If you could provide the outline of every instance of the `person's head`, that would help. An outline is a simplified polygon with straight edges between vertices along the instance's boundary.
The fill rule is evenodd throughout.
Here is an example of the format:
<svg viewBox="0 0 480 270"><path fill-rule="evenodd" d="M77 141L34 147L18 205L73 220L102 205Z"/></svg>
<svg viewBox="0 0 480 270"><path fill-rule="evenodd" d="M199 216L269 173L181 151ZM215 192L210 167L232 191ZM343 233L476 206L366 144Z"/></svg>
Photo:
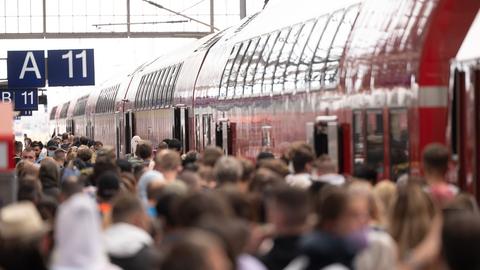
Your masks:
<svg viewBox="0 0 480 270"><path fill-rule="evenodd" d="M279 159L267 159L261 161L257 164L257 168L263 168L268 169L274 172L283 177L287 176L290 172L289 173L288 165L283 161Z"/></svg>
<svg viewBox="0 0 480 270"><path fill-rule="evenodd" d="M422 158L422 162L424 174L427 179L432 177L444 179L445 175L448 170L449 152L447 148L441 144L435 143L427 145L423 151Z"/></svg>
<svg viewBox="0 0 480 270"><path fill-rule="evenodd" d="M257 164L258 163L263 160L272 159L276 158L275 157L271 152L261 152L257 155L256 160Z"/></svg>
<svg viewBox="0 0 480 270"><path fill-rule="evenodd" d="M114 164L115 161L107 158L101 157L103 158L97 158L93 168L93 174L91 177L91 181L94 186L98 183L98 179L103 173L108 172L112 172L118 175L119 171L119 170L115 163Z"/></svg>
<svg viewBox="0 0 480 270"><path fill-rule="evenodd" d="M176 175L181 169L181 159L179 153L171 150L164 150L162 151L156 155L155 160L155 169L160 172L164 174L165 178L169 178L168 174L173 174L172 179L168 179L166 180L171 181L175 180Z"/></svg>
<svg viewBox="0 0 480 270"><path fill-rule="evenodd" d="M374 186L373 191L381 204L381 212L382 210L384 216L386 217L390 213L395 197L396 197L397 189L396 185L392 182L387 180L385 180L378 183Z"/></svg>
<svg viewBox="0 0 480 270"><path fill-rule="evenodd" d="M164 181L160 179L156 179L152 181L150 181L147 185L147 191L146 189L147 197L148 201L152 203L156 203L157 198L161 196L160 195L163 191L165 187L166 184L165 181Z"/></svg>
<svg viewBox="0 0 480 270"><path fill-rule="evenodd" d="M355 166L354 171L354 177L360 180L368 181L369 182L374 186L377 181L377 171L372 166L364 164L359 164Z"/></svg>
<svg viewBox="0 0 480 270"><path fill-rule="evenodd" d="M35 164L27 160L21 160L16 166L16 174L19 179L20 179L28 175L38 178L39 172L39 168L38 164Z"/></svg>
<svg viewBox="0 0 480 270"><path fill-rule="evenodd" d="M51 141L48 141L46 146L47 150L47 156L52 157L54 156L54 152L58 149L58 144L53 140L49 140Z"/></svg>
<svg viewBox="0 0 480 270"><path fill-rule="evenodd" d="M39 175L40 180L44 189L53 187L57 188L59 187L60 179L60 171L58 166L56 162L51 158L46 158L42 160L40 164Z"/></svg>
<svg viewBox="0 0 480 270"><path fill-rule="evenodd" d="M22 152L23 148L23 143L20 141L15 141L15 154L20 156Z"/></svg>
<svg viewBox="0 0 480 270"><path fill-rule="evenodd" d="M202 218L209 217L215 217L224 218L232 216L232 210L225 199L216 193L208 193L194 192L183 197L178 203L174 209L176 224L181 227L191 227L197 225Z"/></svg>
<svg viewBox="0 0 480 270"><path fill-rule="evenodd" d="M183 152L182 151L182 145L181 141L175 138L174 138L167 141L166 142L168 146L168 149L175 151L179 153Z"/></svg>
<svg viewBox="0 0 480 270"><path fill-rule="evenodd" d="M80 145L88 145L89 143L89 138L88 138L85 136L81 136L79 140Z"/></svg>
<svg viewBox="0 0 480 270"><path fill-rule="evenodd" d="M197 191L200 190L201 186L200 184L201 180L199 175L196 173L189 171L184 171L178 175L178 180L182 181L187 186L189 190Z"/></svg>
<svg viewBox="0 0 480 270"><path fill-rule="evenodd" d="M125 194L118 197L113 201L112 206L112 219L113 223L125 223L133 225L145 230L148 230L149 228L148 218L145 212L141 201L134 195L129 195Z"/></svg>
<svg viewBox="0 0 480 270"><path fill-rule="evenodd" d="M77 158L78 158L84 162L90 162L92 157L92 150L91 150L86 146L80 146L77 151Z"/></svg>
<svg viewBox="0 0 480 270"><path fill-rule="evenodd" d="M442 232L442 236L441 240L442 244L442 256L450 270L469 270L480 269L480 256L478 256L478 251L480 248L480 215L466 211L460 211L445 216Z"/></svg>
<svg viewBox="0 0 480 270"><path fill-rule="evenodd" d="M217 186L220 186L230 184L237 184L241 179L243 171L242 170L242 164L236 158L232 157L225 157L220 158L216 163L213 170L214 177L217 183Z"/></svg>
<svg viewBox="0 0 480 270"><path fill-rule="evenodd" d="M43 148L43 144L42 143L38 141L33 141L35 142L32 142L30 146L33 150L35 153L36 158L38 158Z"/></svg>
<svg viewBox="0 0 480 270"><path fill-rule="evenodd" d="M164 150L168 149L168 145L166 141L165 140L161 142L160 142L158 146L157 147L157 152L162 152L160 151ZM168 140L167 138L166 140Z"/></svg>
<svg viewBox="0 0 480 270"><path fill-rule="evenodd" d="M105 201L109 201L113 199L118 193L120 189L120 181L119 177L116 173L110 172L105 172L98 178L97 185L97 195L100 200Z"/></svg>
<svg viewBox="0 0 480 270"><path fill-rule="evenodd" d="M436 213L436 210L433 201L420 185L410 181L407 185L398 188L396 199L394 200L392 210L389 217L389 231L394 240L397 242L398 250L401 257L405 255L422 241L426 235L430 227L432 220Z"/></svg>
<svg viewBox="0 0 480 270"><path fill-rule="evenodd" d="M204 151L201 157L201 161L203 165L213 167L216 163L218 159L223 156L223 152L221 148L214 146L207 146Z"/></svg>
<svg viewBox="0 0 480 270"><path fill-rule="evenodd" d="M40 200L42 196L42 188L40 182L34 177L29 175L24 177L19 180L18 185L17 200L20 201L29 201L35 204L37 204Z"/></svg>
<svg viewBox="0 0 480 270"><path fill-rule="evenodd" d="M227 255L220 240L213 235L203 231L196 230L194 231L189 231L179 237L180 238L167 248L164 259L161 265L160 269L191 270L231 270L233 267L229 260Z"/></svg>
<svg viewBox="0 0 480 270"><path fill-rule="evenodd" d="M48 224L42 220L40 215L34 204L30 202L19 202L6 206L0 210L0 226L2 229L0 232L0 245L1 255L0 262L2 269L47 269L43 254L48 253L48 247L44 244L49 230Z"/></svg>
<svg viewBox="0 0 480 270"><path fill-rule="evenodd" d="M316 202L316 212L319 220L318 227L320 230L325 231L342 236L347 236L359 231L365 227L365 216L368 216L368 203L364 200L359 200L350 195L344 187L328 186L321 190L321 194Z"/></svg>
<svg viewBox="0 0 480 270"><path fill-rule="evenodd" d="M137 145L135 155L141 159L144 160L149 160L152 158L153 150L151 142L146 140L143 140Z"/></svg>
<svg viewBox="0 0 480 270"><path fill-rule="evenodd" d="M313 174L318 177L323 175L330 174L337 174L338 172L337 166L335 162L328 156L326 155L322 155L313 162L313 167L312 174Z"/></svg>
<svg viewBox="0 0 480 270"><path fill-rule="evenodd" d="M130 172L121 172L120 175L120 188L123 193L137 194L136 181L135 176Z"/></svg>
<svg viewBox="0 0 480 270"><path fill-rule="evenodd" d="M268 192L267 199L267 221L274 226L275 232L279 235L296 235L302 233L305 228L308 215L310 211L308 195L306 191L298 188L294 188L286 185L278 185Z"/></svg>
<svg viewBox="0 0 480 270"><path fill-rule="evenodd" d="M68 143L69 139L69 134L65 132L65 133L62 134L62 142L64 143Z"/></svg>
<svg viewBox="0 0 480 270"><path fill-rule="evenodd" d="M255 173L249 188L251 192L262 194L267 190L272 187L280 183L284 183L284 179L278 174L271 170L264 168L259 168Z"/></svg>
<svg viewBox="0 0 480 270"><path fill-rule="evenodd" d="M24 138L24 141L25 147L30 147L32 143L32 140L29 138Z"/></svg>
<svg viewBox="0 0 480 270"><path fill-rule="evenodd" d="M83 183L79 182L78 178L74 176L70 176L65 179L65 180L61 182L61 188L60 201L65 201L72 196L78 193L81 193L83 189Z"/></svg>
<svg viewBox="0 0 480 270"><path fill-rule="evenodd" d="M304 173L311 173L312 163L315 158L314 152L311 146L305 143L297 143L293 144L289 154L293 167L295 174Z"/></svg>
<svg viewBox="0 0 480 270"><path fill-rule="evenodd" d="M27 147L22 151L21 158L22 160L26 160L32 162L32 163L35 162L36 158L36 154L32 147Z"/></svg>
<svg viewBox="0 0 480 270"><path fill-rule="evenodd" d="M188 166L191 168L192 164L193 166L199 158L199 153L195 151L190 151L183 156L182 157L182 165L184 168Z"/></svg>
<svg viewBox="0 0 480 270"><path fill-rule="evenodd" d="M94 144L94 150L97 151L103 148L103 143L100 141L95 141Z"/></svg>
<svg viewBox="0 0 480 270"><path fill-rule="evenodd" d="M116 165L119 167L121 172L126 172L133 173L132 163L125 159L117 159L116 161Z"/></svg>
<svg viewBox="0 0 480 270"><path fill-rule="evenodd" d="M59 167L63 167L65 165L66 159L66 153L64 149L58 148L54 153L54 154L53 158L58 165Z"/></svg>

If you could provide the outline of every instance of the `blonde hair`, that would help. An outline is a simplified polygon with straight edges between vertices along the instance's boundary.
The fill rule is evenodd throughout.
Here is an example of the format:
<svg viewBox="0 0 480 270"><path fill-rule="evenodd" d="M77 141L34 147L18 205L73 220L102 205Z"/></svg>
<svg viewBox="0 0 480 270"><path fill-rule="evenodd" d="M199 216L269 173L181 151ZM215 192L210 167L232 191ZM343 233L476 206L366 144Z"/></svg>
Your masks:
<svg viewBox="0 0 480 270"><path fill-rule="evenodd" d="M398 247L399 257L401 258L405 256L424 239L428 232L433 218L437 212L433 202L427 193L424 192L420 185L410 180L407 185L398 188L398 193L393 202L392 210L389 216L389 232L396 242Z"/></svg>
<svg viewBox="0 0 480 270"><path fill-rule="evenodd" d="M397 189L396 185L392 182L388 180L383 180L385 181L381 181L374 186L373 191L373 192L378 199L380 208L380 214L383 218L387 218L391 211L392 206L397 193Z"/></svg>

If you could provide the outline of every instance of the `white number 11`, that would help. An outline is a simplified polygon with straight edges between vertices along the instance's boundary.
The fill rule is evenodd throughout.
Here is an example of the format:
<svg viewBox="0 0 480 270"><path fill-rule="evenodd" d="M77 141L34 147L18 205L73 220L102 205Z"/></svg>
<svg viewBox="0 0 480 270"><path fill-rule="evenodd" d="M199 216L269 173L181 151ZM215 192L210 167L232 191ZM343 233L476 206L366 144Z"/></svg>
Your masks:
<svg viewBox="0 0 480 270"><path fill-rule="evenodd" d="M86 50L82 50L82 52L78 54L75 55L76 60L77 59L81 58L82 60L82 77L85 78L87 77L87 73ZM62 59L68 59L69 74L69 78L73 78L73 51L71 50L66 53L67 54L62 55Z"/></svg>
<svg viewBox="0 0 480 270"><path fill-rule="evenodd" d="M33 97L33 92L28 92L30 93L24 92L21 94L24 98L24 104L34 104ZM30 98L30 103L28 102L27 97L28 95Z"/></svg>

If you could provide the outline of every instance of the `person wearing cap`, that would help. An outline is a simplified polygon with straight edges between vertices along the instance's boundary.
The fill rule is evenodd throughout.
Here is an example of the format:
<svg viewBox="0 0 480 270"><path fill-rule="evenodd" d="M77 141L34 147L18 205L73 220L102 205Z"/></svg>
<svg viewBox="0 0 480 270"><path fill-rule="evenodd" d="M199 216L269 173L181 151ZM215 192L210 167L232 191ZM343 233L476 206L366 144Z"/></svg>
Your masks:
<svg viewBox="0 0 480 270"><path fill-rule="evenodd" d="M51 140L47 142L47 156L49 157L53 157L55 152L58 148L58 146L54 140Z"/></svg>
<svg viewBox="0 0 480 270"><path fill-rule="evenodd" d="M63 169L65 167L66 159L66 152L65 150L61 148L57 148L54 152L53 158L59 167L61 169Z"/></svg>
<svg viewBox="0 0 480 270"><path fill-rule="evenodd" d="M0 210L0 255L0 268L5 269L26 270L35 269L42 270L47 269L46 262L43 254L48 254L48 250L42 248L42 244L47 236L47 233L50 229L48 225L42 220L34 204L30 202L25 201L18 203L12 204L5 207Z"/></svg>

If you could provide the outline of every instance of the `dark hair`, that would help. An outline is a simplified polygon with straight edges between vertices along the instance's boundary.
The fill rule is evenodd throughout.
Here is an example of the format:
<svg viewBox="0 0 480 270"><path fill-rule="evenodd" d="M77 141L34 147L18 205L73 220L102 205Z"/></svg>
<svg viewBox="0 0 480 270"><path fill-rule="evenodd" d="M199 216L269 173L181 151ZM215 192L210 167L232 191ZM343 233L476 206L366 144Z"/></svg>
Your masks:
<svg viewBox="0 0 480 270"><path fill-rule="evenodd" d="M42 142L38 141L34 141L30 144L30 148L34 149L33 148L38 146L39 147L41 148L39 149L43 149L43 145Z"/></svg>
<svg viewBox="0 0 480 270"><path fill-rule="evenodd" d="M69 134L65 132L65 133L62 134L62 140L68 140L69 136Z"/></svg>
<svg viewBox="0 0 480 270"><path fill-rule="evenodd" d="M285 225L289 226L293 226L304 225L307 219L309 211L309 201L308 194L305 190L298 188L294 188L289 186L285 184L286 185L278 185L272 188L267 194L267 201L273 203L277 205L276 209L278 209L282 212L285 217Z"/></svg>
<svg viewBox="0 0 480 270"><path fill-rule="evenodd" d="M117 194L120 189L120 181L119 176L115 173L107 171L107 172L103 173L98 179L97 186L97 193L98 197L104 200L110 200Z"/></svg>
<svg viewBox="0 0 480 270"><path fill-rule="evenodd" d="M362 180L366 180L369 182L373 185L375 185L377 181L377 171L372 166L364 164L357 164L354 169L354 177L359 179Z"/></svg>
<svg viewBox="0 0 480 270"><path fill-rule="evenodd" d="M89 139L85 136L81 136L79 140L80 145L88 145L89 141Z"/></svg>
<svg viewBox="0 0 480 270"><path fill-rule="evenodd" d="M204 193L196 192L186 196L181 200L175 208L176 222L179 226L186 227L190 227L198 224L198 223L202 218L211 216L218 217L228 217L232 215L232 210L224 198L215 193Z"/></svg>
<svg viewBox="0 0 480 270"><path fill-rule="evenodd" d="M83 161L85 162L89 162L91 160L93 152L88 148L79 148L77 152L77 157Z"/></svg>
<svg viewBox="0 0 480 270"><path fill-rule="evenodd" d="M442 252L447 264L451 270L473 270L480 269L480 256L478 256L478 251L480 248L480 217L476 214L466 211L459 211L459 212L446 215L442 231Z"/></svg>
<svg viewBox="0 0 480 270"><path fill-rule="evenodd" d="M124 222L128 222L128 219L134 214L139 213L143 211L143 207L141 202L136 196L132 195L122 195L115 199L113 203L112 212L112 221L115 223Z"/></svg>
<svg viewBox="0 0 480 270"><path fill-rule="evenodd" d="M274 159L275 158L274 155L270 152L260 152L257 156L256 158L257 162L258 162L262 160L270 159Z"/></svg>
<svg viewBox="0 0 480 270"><path fill-rule="evenodd" d="M170 149L174 150L178 152L181 152L182 150L182 145L181 141L175 138L174 138L167 141L166 142L168 146L168 149Z"/></svg>
<svg viewBox="0 0 480 270"><path fill-rule="evenodd" d="M61 185L61 193L67 198L68 198L75 194L82 192L83 186L79 181L75 179L76 180L68 179L68 178L62 182Z"/></svg>
<svg viewBox="0 0 480 270"><path fill-rule="evenodd" d="M101 158L97 157L97 159L94 165L93 169L93 173L91 176L91 184L95 186L97 184L98 180L98 179L103 173L107 172L111 172L118 173L118 167L112 161L107 158L103 157Z"/></svg>
<svg viewBox="0 0 480 270"><path fill-rule="evenodd" d="M144 160L152 157L153 150L151 142L147 141L144 140L139 143L136 148L135 155Z"/></svg>
<svg viewBox="0 0 480 270"><path fill-rule="evenodd" d="M204 150L201 160L202 163L207 166L213 167L217 161L221 157L223 156L223 152L221 148L213 146L207 146Z"/></svg>
<svg viewBox="0 0 480 270"><path fill-rule="evenodd" d="M19 180L18 187L17 200L20 201L30 201L36 204L40 201L41 197L41 187L39 182L35 177L28 175Z"/></svg>
<svg viewBox="0 0 480 270"><path fill-rule="evenodd" d="M438 174L444 175L448 171L449 151L443 144L434 143L426 146L423 152L422 158L424 167L427 171L428 170L432 171Z"/></svg>
<svg viewBox="0 0 480 270"><path fill-rule="evenodd" d="M133 171L132 164L126 159L117 159L116 161L116 165L119 167L121 172L128 172L132 173Z"/></svg>
<svg viewBox="0 0 480 270"><path fill-rule="evenodd" d="M306 165L311 162L315 160L315 155L312 149L309 145L305 144L302 144L295 147L293 147L290 153L291 159L295 173L300 173L305 171L306 169Z"/></svg>
<svg viewBox="0 0 480 270"><path fill-rule="evenodd" d="M17 153L21 153L23 148L23 143L19 141L15 141L15 152Z"/></svg>
<svg viewBox="0 0 480 270"><path fill-rule="evenodd" d="M344 213L347 207L348 201L348 194L346 190L340 187L332 186L327 187L323 188L319 197L315 204L315 211L319 219L318 226L321 228L326 225L330 222L335 221Z"/></svg>

